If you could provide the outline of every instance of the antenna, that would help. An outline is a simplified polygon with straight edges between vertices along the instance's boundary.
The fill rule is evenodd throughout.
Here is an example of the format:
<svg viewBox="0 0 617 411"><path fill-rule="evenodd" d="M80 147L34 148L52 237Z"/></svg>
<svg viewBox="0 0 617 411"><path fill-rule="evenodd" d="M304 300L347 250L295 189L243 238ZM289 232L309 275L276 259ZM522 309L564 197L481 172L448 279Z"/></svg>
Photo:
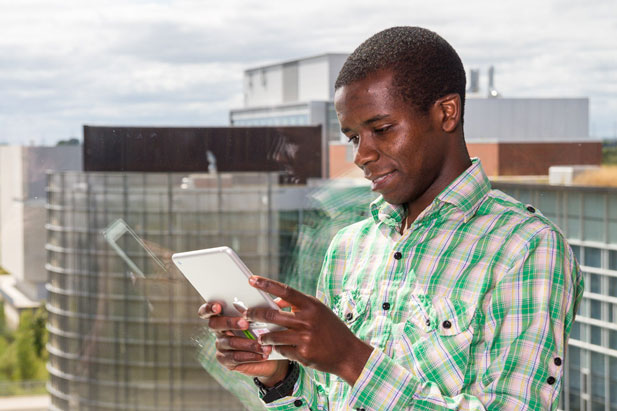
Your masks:
<svg viewBox="0 0 617 411"><path fill-rule="evenodd" d="M501 96L494 86L494 66L491 65L488 70L488 97L491 98L496 98Z"/></svg>
<svg viewBox="0 0 617 411"><path fill-rule="evenodd" d="M470 82L468 91L471 93L478 93L479 91L480 85L479 87L480 70L478 69L471 69L470 72Z"/></svg>

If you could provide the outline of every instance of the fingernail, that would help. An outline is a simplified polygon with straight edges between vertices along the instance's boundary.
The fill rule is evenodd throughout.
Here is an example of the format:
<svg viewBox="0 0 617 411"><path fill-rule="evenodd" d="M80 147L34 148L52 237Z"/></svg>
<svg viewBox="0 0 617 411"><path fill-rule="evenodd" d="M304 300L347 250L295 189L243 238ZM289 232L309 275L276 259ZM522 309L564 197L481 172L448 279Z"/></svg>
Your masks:
<svg viewBox="0 0 617 411"><path fill-rule="evenodd" d="M201 306L198 311L198 315L201 316L205 315L205 306Z"/></svg>
<svg viewBox="0 0 617 411"><path fill-rule="evenodd" d="M269 355L272 351L272 346L270 345L263 345L262 348L263 353Z"/></svg>
<svg viewBox="0 0 617 411"><path fill-rule="evenodd" d="M213 313L220 313L221 311L221 306L219 304L215 304L212 309L213 311Z"/></svg>
<svg viewBox="0 0 617 411"><path fill-rule="evenodd" d="M249 322L244 319L240 319L237 324L241 329L248 329L249 327Z"/></svg>
<svg viewBox="0 0 617 411"><path fill-rule="evenodd" d="M257 282L257 278L255 276L251 276L249 279L249 283L252 285L255 285Z"/></svg>

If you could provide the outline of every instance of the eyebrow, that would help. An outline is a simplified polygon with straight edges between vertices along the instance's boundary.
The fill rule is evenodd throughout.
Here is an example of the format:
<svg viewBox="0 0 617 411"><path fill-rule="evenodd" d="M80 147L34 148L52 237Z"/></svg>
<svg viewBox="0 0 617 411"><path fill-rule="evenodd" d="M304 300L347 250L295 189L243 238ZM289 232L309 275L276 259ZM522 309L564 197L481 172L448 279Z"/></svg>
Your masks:
<svg viewBox="0 0 617 411"><path fill-rule="evenodd" d="M387 118L389 117L389 114L384 114L380 115L377 115L364 121L362 124L365 125L369 125L371 124ZM348 128L341 128L341 132L345 134L346 133L350 131L352 131Z"/></svg>

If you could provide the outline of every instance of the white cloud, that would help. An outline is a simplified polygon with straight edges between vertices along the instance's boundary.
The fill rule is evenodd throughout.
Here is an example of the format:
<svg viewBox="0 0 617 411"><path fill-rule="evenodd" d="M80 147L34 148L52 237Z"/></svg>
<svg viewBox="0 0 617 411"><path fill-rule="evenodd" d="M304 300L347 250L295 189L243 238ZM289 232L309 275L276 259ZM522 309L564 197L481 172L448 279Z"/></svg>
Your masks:
<svg viewBox="0 0 617 411"><path fill-rule="evenodd" d="M466 66L486 69L492 63L497 68L496 86L505 96L589 96L591 100L591 118L594 133L612 135L617 107L617 23L617 12L614 0L570 0L502 2L474 1L438 4L409 0L378 2L361 0L336 2L320 0L302 3L300 8L297 2L240 0L224 2L196 0L160 1L113 0L99 1L0 0L0 93L4 96L0 106L0 141L24 142L45 139L48 143L80 133L83 123L112 124L226 125L228 109L241 105L241 71L260 64L328 52L348 52L376 31L394 25L422 25L440 33L458 50Z"/></svg>

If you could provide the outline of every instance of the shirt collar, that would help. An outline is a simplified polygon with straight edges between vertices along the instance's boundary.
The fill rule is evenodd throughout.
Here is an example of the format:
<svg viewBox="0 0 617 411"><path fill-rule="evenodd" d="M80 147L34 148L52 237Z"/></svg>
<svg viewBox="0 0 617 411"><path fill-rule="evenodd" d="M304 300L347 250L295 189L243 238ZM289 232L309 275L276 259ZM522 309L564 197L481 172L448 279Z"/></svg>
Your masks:
<svg viewBox="0 0 617 411"><path fill-rule="evenodd" d="M490 182L483 169L481 162L478 158L472 158L472 164L458 177L441 192L433 202L429 205L427 209L433 208L439 203L448 203L460 209L463 213L465 222L469 221L475 214L480 205L482 200L491 188ZM395 205L387 203L380 195L376 200L371 203L370 210L372 217L376 224L382 222L394 228L399 226L401 222L406 215L406 209L401 205ZM425 210L420 214L419 218L431 214Z"/></svg>

